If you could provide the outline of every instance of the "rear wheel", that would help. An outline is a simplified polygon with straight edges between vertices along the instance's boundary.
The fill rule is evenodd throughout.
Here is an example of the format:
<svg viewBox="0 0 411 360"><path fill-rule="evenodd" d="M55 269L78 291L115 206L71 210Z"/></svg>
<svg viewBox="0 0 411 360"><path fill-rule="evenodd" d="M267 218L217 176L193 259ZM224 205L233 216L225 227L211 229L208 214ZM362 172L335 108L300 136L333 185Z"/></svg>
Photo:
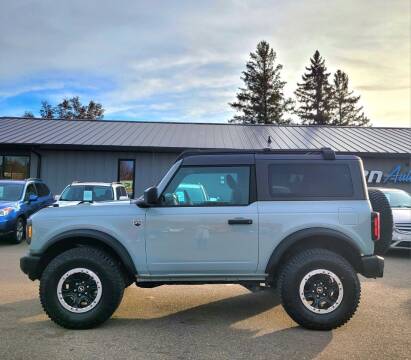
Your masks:
<svg viewBox="0 0 411 360"><path fill-rule="evenodd" d="M359 303L361 290L357 274L350 264L340 255L324 249L310 249L301 252L292 258L285 266L280 277L280 291L283 307L293 320L305 328L320 330L328 330L336 328L347 322L354 314Z"/></svg>
<svg viewBox="0 0 411 360"><path fill-rule="evenodd" d="M377 189L368 189L369 198L373 210L380 213L380 239L375 242L374 249L374 253L377 255L384 255L388 250L392 242L393 224L393 217L391 208L387 198L386 197L383 192Z"/></svg>
<svg viewBox="0 0 411 360"><path fill-rule="evenodd" d="M84 329L94 327L104 322L114 313L121 301L125 287L123 275L113 259L104 252L94 248L84 247L69 250L61 254L52 260L43 272L40 282L40 297L43 308L52 321L66 328L75 329Z"/></svg>

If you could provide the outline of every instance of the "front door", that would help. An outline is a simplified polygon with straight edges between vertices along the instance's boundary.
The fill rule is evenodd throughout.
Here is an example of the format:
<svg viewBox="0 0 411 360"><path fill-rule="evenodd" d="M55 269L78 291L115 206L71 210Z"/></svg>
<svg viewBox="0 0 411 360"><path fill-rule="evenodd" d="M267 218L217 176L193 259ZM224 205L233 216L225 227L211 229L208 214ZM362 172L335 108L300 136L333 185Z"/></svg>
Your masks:
<svg viewBox="0 0 411 360"><path fill-rule="evenodd" d="M147 261L150 274L155 275L209 274L220 275L250 274L255 273L258 261L258 216L253 187L250 183L253 169L249 166L182 166L166 188L160 198L162 203L158 206L149 208L146 214L146 239Z"/></svg>

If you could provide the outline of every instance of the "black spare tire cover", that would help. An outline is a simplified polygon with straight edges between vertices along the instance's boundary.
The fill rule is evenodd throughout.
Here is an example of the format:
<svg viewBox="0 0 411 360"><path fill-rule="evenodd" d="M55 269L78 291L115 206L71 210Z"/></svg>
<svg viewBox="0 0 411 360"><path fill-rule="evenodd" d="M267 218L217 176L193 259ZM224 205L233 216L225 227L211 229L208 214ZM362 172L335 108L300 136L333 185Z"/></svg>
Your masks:
<svg viewBox="0 0 411 360"><path fill-rule="evenodd" d="M368 193L370 202L373 210L380 213L380 223L381 227L380 232L380 239L375 243L374 255L384 255L390 247L392 241L393 223L393 217L391 208L387 198L381 190L375 189L368 189Z"/></svg>

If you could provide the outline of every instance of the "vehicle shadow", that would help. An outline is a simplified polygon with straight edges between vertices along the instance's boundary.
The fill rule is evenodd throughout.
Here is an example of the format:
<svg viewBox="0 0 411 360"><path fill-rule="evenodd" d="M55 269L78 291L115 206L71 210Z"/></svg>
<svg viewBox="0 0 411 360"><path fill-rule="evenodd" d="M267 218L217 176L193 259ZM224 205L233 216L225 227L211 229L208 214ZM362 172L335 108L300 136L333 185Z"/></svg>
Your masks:
<svg viewBox="0 0 411 360"><path fill-rule="evenodd" d="M134 298L127 303L122 305L114 317L99 328L80 332L62 329L44 317L37 299L7 304L0 306L0 315L8 312L9 321L17 323L14 331L36 337L38 342L47 342L52 338L64 338L64 344L80 335L85 338L85 343L95 342L101 347L106 347L106 357L113 350L106 345L113 342L115 336L116 347L142 352L144 358L155 358L161 354L169 358L210 358L248 359L252 358L273 359L313 358L323 351L332 338L332 332L309 331L295 325L287 316L279 305L280 301L277 294L269 290L256 293L248 293L207 303L184 310L171 311L167 308L166 314L147 316L140 306L148 308L147 301ZM163 301L161 305L154 302L152 306L167 306ZM41 334L47 334L47 341ZM13 319L12 313L17 316Z"/></svg>
<svg viewBox="0 0 411 360"><path fill-rule="evenodd" d="M396 250L391 250L387 252L384 256L390 258L410 258L411 260L411 249L407 250L408 249L394 249Z"/></svg>

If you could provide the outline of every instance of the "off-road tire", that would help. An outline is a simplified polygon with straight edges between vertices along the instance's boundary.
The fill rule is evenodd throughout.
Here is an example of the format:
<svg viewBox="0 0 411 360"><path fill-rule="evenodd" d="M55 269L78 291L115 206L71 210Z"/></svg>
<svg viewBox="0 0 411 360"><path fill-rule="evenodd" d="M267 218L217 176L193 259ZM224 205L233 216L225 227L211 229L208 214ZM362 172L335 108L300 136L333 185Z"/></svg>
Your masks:
<svg viewBox="0 0 411 360"><path fill-rule="evenodd" d="M393 217L391 208L388 200L382 191L375 189L368 189L369 198L373 211L380 212L380 239L375 242L374 249L374 255L384 255L388 250L392 242L393 224Z"/></svg>
<svg viewBox="0 0 411 360"><path fill-rule="evenodd" d="M20 217L17 218L14 230L10 237L10 241L14 244L18 244L22 243L25 239L25 232L26 222L24 218L20 216ZM22 229L19 227L22 226Z"/></svg>
<svg viewBox="0 0 411 360"><path fill-rule="evenodd" d="M284 266L280 276L279 287L282 304L289 316L300 325L308 329L321 330L330 330L341 326L347 322L354 314L359 304L361 292L360 282L356 273L352 266L340 255L324 249L308 249L299 253L290 259ZM304 277L310 272L319 269L324 269L332 272L340 278L343 286L343 297L339 306L329 313L323 314L314 313L308 309L303 303L300 297L299 290L300 284Z"/></svg>
<svg viewBox="0 0 411 360"><path fill-rule="evenodd" d="M104 252L98 249L90 247L79 247L64 252L53 259L48 265L41 276L39 293L42 306L44 310L52 321L65 328L72 329L86 329L96 327L108 319L114 312L121 302L125 286L124 278L118 266L112 258ZM75 268L84 268L92 271L101 279L102 291L101 298L95 307L84 313L74 313L64 308L60 302L57 295L57 289L58 283L62 276L68 271Z"/></svg>

